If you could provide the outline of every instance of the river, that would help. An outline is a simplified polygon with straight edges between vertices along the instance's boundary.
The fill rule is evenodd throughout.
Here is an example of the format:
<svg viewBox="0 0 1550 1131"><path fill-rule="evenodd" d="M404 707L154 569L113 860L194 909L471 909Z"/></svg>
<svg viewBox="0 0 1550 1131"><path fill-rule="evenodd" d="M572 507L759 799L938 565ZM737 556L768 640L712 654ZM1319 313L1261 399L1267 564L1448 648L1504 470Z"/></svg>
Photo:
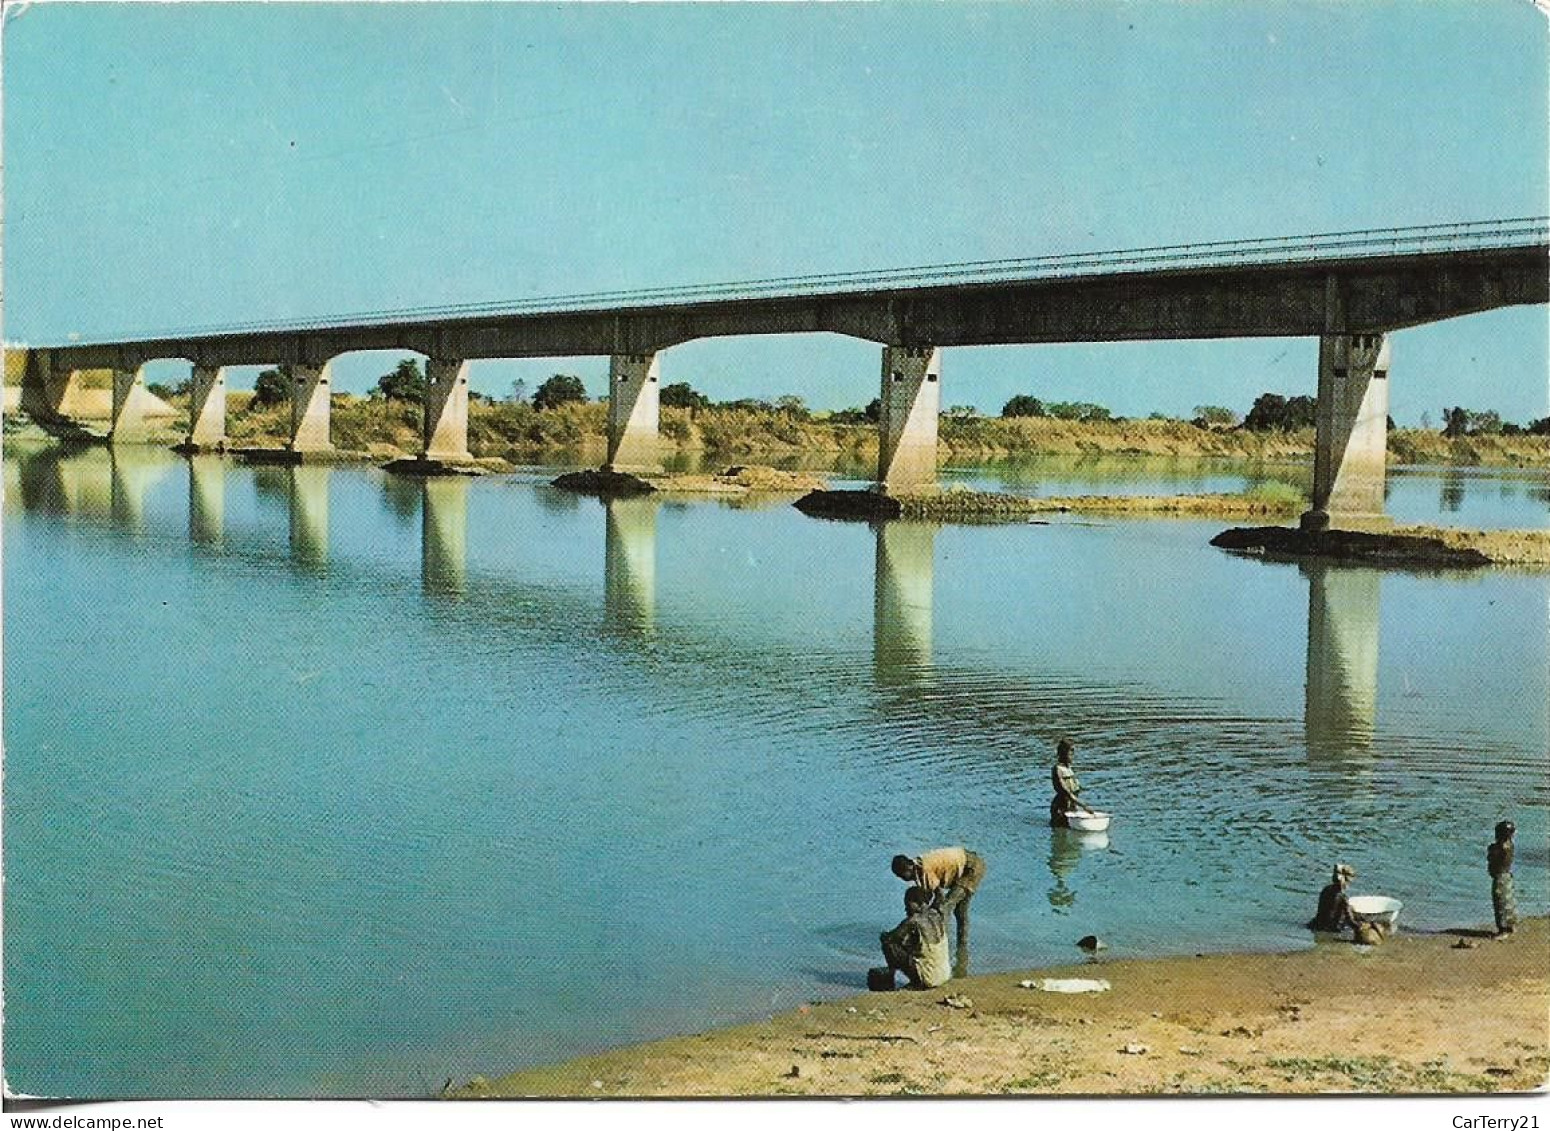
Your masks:
<svg viewBox="0 0 1550 1131"><path fill-rule="evenodd" d="M1507 571L1425 574L1269 563L1209 548L1218 522L1068 519L970 528L809 520L789 506L578 498L545 486L545 472L419 482L368 469L253 467L102 448L6 450L4 531L5 1072L12 1091L59 1096L426 1095L455 1080L740 1020L862 990L880 932L899 920L902 887L887 871L892 854L963 842L986 856L991 871L972 908L975 972L1074 961L1078 937L1098 933L1113 956L1312 946L1302 926L1335 860L1357 866L1356 890L1400 897L1409 930L1489 922L1484 852L1497 819L1517 820L1520 911L1546 912L1550 574ZM1546 475L1405 469L1391 477L1389 512L1405 520L1522 527L1550 522ZM1239 489L1260 473L1220 467L1035 463L944 472L950 482L1043 493ZM1108 837L1082 837L1045 826L1049 764L1059 736L1074 738L1085 797L1117 815Z"/></svg>

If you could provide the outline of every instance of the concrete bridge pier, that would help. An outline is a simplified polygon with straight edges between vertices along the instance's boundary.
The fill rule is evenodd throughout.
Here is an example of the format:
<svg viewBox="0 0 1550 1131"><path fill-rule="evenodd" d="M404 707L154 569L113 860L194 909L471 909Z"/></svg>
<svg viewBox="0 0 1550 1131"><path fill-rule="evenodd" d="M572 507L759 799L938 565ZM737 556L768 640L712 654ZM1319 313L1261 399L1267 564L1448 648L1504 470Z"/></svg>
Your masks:
<svg viewBox="0 0 1550 1131"><path fill-rule="evenodd" d="M227 386L224 368L218 367L195 365L191 374L189 427L183 449L190 451L203 451L223 448L225 444Z"/></svg>
<svg viewBox="0 0 1550 1131"><path fill-rule="evenodd" d="M1326 334L1320 338L1314 479L1311 510L1301 517L1304 530L1381 528L1391 524L1384 509L1390 352L1386 334Z"/></svg>
<svg viewBox="0 0 1550 1131"><path fill-rule="evenodd" d="M331 451L330 422L331 392L330 365L326 363L320 366L298 364L292 367L291 432L287 450L300 454Z"/></svg>
<svg viewBox="0 0 1550 1131"><path fill-rule="evenodd" d="M66 419L67 401L78 386L79 370L56 365L50 351L34 350L27 355L23 377L21 400L21 409L36 420L57 421Z"/></svg>
<svg viewBox="0 0 1550 1131"><path fill-rule="evenodd" d="M607 470L625 472L656 472L662 470L659 449L659 369L657 352L640 354L620 354L611 356L609 377Z"/></svg>
<svg viewBox="0 0 1550 1131"><path fill-rule="evenodd" d="M883 352L880 403L880 447L876 491L885 494L903 494L936 488L937 437L940 408L940 349L929 346L886 346Z"/></svg>
<svg viewBox="0 0 1550 1131"><path fill-rule="evenodd" d="M112 378L112 410L109 439L113 443L144 443L149 433L147 411L154 403L145 383L143 366L135 369L114 368Z"/></svg>
<svg viewBox="0 0 1550 1131"><path fill-rule="evenodd" d="M469 390L468 362L461 359L433 358L427 358L426 372L428 378L424 406L421 460L457 463L471 460L467 441Z"/></svg>

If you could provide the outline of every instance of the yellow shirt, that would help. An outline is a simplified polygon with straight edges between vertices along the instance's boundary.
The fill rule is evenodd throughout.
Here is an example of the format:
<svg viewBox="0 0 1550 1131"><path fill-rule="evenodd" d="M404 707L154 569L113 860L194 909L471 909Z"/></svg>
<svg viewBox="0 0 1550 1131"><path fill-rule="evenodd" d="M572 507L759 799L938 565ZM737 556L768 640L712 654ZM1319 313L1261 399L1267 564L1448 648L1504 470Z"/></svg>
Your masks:
<svg viewBox="0 0 1550 1131"><path fill-rule="evenodd" d="M929 894L950 886L958 881L967 866L967 851L963 846L933 849L919 857L919 883Z"/></svg>

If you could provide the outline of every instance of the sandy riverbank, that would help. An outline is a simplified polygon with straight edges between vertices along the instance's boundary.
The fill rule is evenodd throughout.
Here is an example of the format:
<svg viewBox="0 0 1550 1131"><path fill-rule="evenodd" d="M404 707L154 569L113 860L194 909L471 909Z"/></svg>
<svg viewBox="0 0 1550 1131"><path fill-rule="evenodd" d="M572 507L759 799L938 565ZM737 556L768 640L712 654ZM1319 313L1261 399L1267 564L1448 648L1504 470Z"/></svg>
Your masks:
<svg viewBox="0 0 1550 1131"><path fill-rule="evenodd" d="M1495 565L1550 567L1550 529L1518 530L1480 530L1422 525L1396 526L1390 533L1404 536L1436 538L1449 548L1474 550L1483 554Z"/></svg>
<svg viewBox="0 0 1550 1131"><path fill-rule="evenodd" d="M1402 935L1371 951L1335 940L1295 953L1124 960L965 978L934 991L869 994L807 1007L736 1028L654 1042L491 1080L476 1079L454 1096L671 1096L1256 1093L1417 1093L1519 1091L1544 1087L1550 1075L1550 932L1545 919L1526 920L1511 941L1495 942L1479 931ZM1018 981L1053 976L1100 977L1112 984L1105 994L1064 995L1023 988ZM943 1003L949 996L972 1003L963 1009Z"/></svg>

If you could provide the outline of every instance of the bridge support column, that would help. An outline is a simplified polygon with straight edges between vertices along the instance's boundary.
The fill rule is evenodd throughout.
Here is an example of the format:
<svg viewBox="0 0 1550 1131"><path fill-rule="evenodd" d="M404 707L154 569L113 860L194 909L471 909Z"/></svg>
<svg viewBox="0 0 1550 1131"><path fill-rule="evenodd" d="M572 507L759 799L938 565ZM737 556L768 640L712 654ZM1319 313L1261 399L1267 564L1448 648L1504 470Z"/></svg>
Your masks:
<svg viewBox="0 0 1550 1131"><path fill-rule="evenodd" d="M934 347L888 346L883 351L880 403L880 448L876 490L887 495L932 489L936 486L937 435L940 406L940 350Z"/></svg>
<svg viewBox="0 0 1550 1131"><path fill-rule="evenodd" d="M1305 531L1328 528L1359 529L1385 526L1390 522L1384 512L1388 403L1389 343L1383 334L1332 334L1320 338L1314 479L1311 510L1301 518Z"/></svg>
<svg viewBox="0 0 1550 1131"><path fill-rule="evenodd" d="M183 448L194 451L223 448L225 443L227 385L224 368L195 365L192 371L190 386L190 409L189 428Z"/></svg>
<svg viewBox="0 0 1550 1131"><path fill-rule="evenodd" d="M77 386L79 370L56 368L51 354L45 350L29 351L23 376L21 409L35 419L51 421L64 419L67 399Z"/></svg>
<svg viewBox="0 0 1550 1131"><path fill-rule="evenodd" d="M291 437L287 448L294 453L327 452L332 450L330 434L330 364L320 366L296 365L292 367Z"/></svg>
<svg viewBox="0 0 1550 1131"><path fill-rule="evenodd" d="M653 353L614 355L610 360L608 418L608 454L605 469L613 471L661 471L658 436L659 418L659 375L658 354Z"/></svg>
<svg viewBox="0 0 1550 1131"><path fill-rule="evenodd" d="M468 363L460 359L428 358L426 367L427 381L423 420L423 446L419 458L428 461L465 462L471 459L467 444L469 386Z"/></svg>
<svg viewBox="0 0 1550 1131"><path fill-rule="evenodd" d="M131 443L144 442L149 432L146 411L152 403L151 396L145 385L142 367L135 369L114 368L112 372L112 413L109 436L111 443Z"/></svg>

